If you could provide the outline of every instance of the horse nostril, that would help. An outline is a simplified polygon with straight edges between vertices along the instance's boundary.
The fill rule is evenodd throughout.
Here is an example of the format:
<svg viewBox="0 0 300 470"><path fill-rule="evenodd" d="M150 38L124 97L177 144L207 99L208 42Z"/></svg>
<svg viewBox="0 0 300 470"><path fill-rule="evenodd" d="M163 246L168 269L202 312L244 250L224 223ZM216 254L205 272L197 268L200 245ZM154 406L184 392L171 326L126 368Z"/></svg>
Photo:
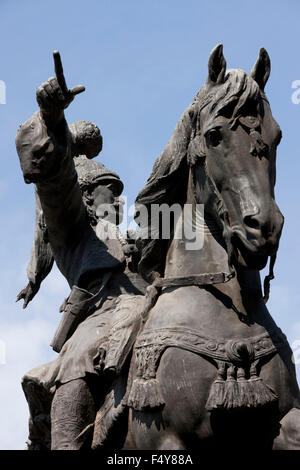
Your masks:
<svg viewBox="0 0 300 470"><path fill-rule="evenodd" d="M244 224L250 228L257 229L261 228L260 227L260 224L256 218L253 216L249 215L244 217Z"/></svg>
<svg viewBox="0 0 300 470"><path fill-rule="evenodd" d="M259 214L254 216L249 215L244 217L244 223L246 227L253 229L258 231L259 230L261 234L261 236L267 240L270 236L272 232L270 221L260 220L260 216Z"/></svg>
<svg viewBox="0 0 300 470"><path fill-rule="evenodd" d="M263 236L266 240L271 236L272 232L270 225L271 224L266 224L261 227L261 231Z"/></svg>

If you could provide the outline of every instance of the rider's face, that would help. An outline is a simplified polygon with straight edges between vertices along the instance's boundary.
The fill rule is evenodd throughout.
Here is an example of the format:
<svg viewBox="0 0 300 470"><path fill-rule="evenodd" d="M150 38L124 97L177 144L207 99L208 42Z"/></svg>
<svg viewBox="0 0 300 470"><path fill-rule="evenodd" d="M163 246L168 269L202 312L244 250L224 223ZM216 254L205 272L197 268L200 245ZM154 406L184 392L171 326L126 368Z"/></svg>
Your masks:
<svg viewBox="0 0 300 470"><path fill-rule="evenodd" d="M97 216L109 221L118 225L122 221L123 213L123 206L124 202L122 198L118 197L118 189L114 183L110 183L105 185L98 185L93 187L90 192L95 203L93 203Z"/></svg>

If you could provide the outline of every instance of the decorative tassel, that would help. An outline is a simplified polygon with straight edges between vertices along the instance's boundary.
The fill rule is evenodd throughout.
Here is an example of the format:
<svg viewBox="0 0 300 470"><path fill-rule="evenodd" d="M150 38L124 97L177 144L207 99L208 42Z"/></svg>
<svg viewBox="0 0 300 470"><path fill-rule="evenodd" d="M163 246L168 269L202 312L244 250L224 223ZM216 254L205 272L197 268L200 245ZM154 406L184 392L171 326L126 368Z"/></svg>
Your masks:
<svg viewBox="0 0 300 470"><path fill-rule="evenodd" d="M225 387L225 383L224 379L226 375L226 363L218 361L218 373L216 379L211 386L209 396L206 403L206 409L210 411L219 408L223 407L224 399Z"/></svg>
<svg viewBox="0 0 300 470"><path fill-rule="evenodd" d="M268 146L264 142L262 139L261 135L258 131L253 128L250 129L251 146L250 150L250 154L254 156L261 156L268 155Z"/></svg>
<svg viewBox="0 0 300 470"><path fill-rule="evenodd" d="M242 407L252 407L253 405L253 397L252 388L248 380L239 380L241 381L237 381L239 397L239 406Z"/></svg>
<svg viewBox="0 0 300 470"><path fill-rule="evenodd" d="M228 409L234 408L238 408L240 405L240 401L239 390L237 382L235 378L236 367L232 365L231 365L228 370L227 375L227 379L225 383L224 402L223 406Z"/></svg>
<svg viewBox="0 0 300 470"><path fill-rule="evenodd" d="M248 380L250 385L251 385L252 390L253 402L253 406L256 407L276 402L278 399L278 397L274 391L267 385L266 385L260 377L256 377L258 378Z"/></svg>
<svg viewBox="0 0 300 470"><path fill-rule="evenodd" d="M251 386L252 390L253 398L253 406L256 407L276 402L278 399L278 397L274 391L267 385L263 381L257 374L257 367L259 359L252 364L250 371L250 377L249 382Z"/></svg>
<svg viewBox="0 0 300 470"><path fill-rule="evenodd" d="M226 373L226 364L219 365L218 376L212 385L206 405L206 409L210 411L214 409L223 408L223 409L244 408L255 408L276 402L278 398L275 392L267 385L263 381L257 374L257 366L259 359L250 367L250 377L248 381L245 377L245 369L239 366L237 373L237 381L235 377L236 369L235 365L230 365L227 372L227 379L225 382L224 380Z"/></svg>
<svg viewBox="0 0 300 470"><path fill-rule="evenodd" d="M140 378L138 378L133 381L130 393L127 401L127 405L137 411L142 411L147 408L152 408L159 407L165 404L160 391L159 383L157 379L151 379L147 380Z"/></svg>
<svg viewBox="0 0 300 470"><path fill-rule="evenodd" d="M225 381L222 379L216 379L213 383L211 387L210 392L208 399L206 403L206 409L210 411L214 409L220 408L223 407L224 399L225 385Z"/></svg>
<svg viewBox="0 0 300 470"><path fill-rule="evenodd" d="M227 409L238 408L240 407L240 403L239 388L237 383L236 380L227 380L225 383L224 402L223 406Z"/></svg>
<svg viewBox="0 0 300 470"><path fill-rule="evenodd" d="M238 391L240 399L240 406L243 407L249 407L253 406L253 397L252 388L249 382L245 377L245 371L242 367L238 369L237 376Z"/></svg>

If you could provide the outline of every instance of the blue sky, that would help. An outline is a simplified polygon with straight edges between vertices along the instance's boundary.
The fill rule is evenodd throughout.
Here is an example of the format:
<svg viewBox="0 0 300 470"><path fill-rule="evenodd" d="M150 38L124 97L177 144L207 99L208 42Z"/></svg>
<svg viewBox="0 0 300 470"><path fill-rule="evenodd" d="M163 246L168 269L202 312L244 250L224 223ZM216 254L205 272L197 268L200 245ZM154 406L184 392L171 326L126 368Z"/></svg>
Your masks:
<svg viewBox="0 0 300 470"><path fill-rule="evenodd" d="M218 43L223 43L228 68L239 68L250 72L261 46L266 48L271 58L272 69L266 92L274 115L284 134L278 152L276 198L286 220L276 266L276 278L271 285L270 312L293 344L300 349L300 331L298 273L300 261L299 238L299 152L300 106L292 103L292 81L300 79L299 36L300 3L296 0L208 1L153 0L149 1L119 0L71 0L44 2L36 0L0 0L1 27L0 32L1 48L0 79L6 83L6 104L0 104L0 202L1 206L0 339L6 345L6 364L0 364L0 412L1 418L0 449L23 449L27 435L27 406L20 387L20 378L27 370L54 357L49 344L59 320L58 307L68 292L67 284L58 271L54 270L44 284L35 300L24 310L14 302L16 294L26 283L26 265L29 257L34 228L34 206L33 187L24 184L14 144L17 127L36 110L35 91L38 85L53 74L52 50L57 49L61 52L67 83L70 87L80 84L86 85L86 92L77 97L65 114L70 123L78 119L92 120L100 126L104 141L103 150L99 158L105 165L118 172L125 184L125 194L131 204L148 177L155 160L167 143L180 116L206 79L209 52Z"/></svg>

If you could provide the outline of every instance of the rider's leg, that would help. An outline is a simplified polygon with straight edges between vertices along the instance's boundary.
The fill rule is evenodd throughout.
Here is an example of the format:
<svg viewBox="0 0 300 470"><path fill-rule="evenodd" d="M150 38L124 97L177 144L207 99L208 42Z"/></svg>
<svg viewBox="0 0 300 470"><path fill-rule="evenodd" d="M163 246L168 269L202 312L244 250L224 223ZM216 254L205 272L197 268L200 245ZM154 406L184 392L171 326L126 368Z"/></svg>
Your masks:
<svg viewBox="0 0 300 470"><path fill-rule="evenodd" d="M94 422L95 416L95 404L92 392L85 379L79 378L61 385L57 389L53 399L51 411L51 450L80 450L86 443L86 438L77 438L86 427Z"/></svg>
<svg viewBox="0 0 300 470"><path fill-rule="evenodd" d="M283 418L280 423L281 427L279 436L274 440L273 450L300 450L300 409L296 408L292 408Z"/></svg>

